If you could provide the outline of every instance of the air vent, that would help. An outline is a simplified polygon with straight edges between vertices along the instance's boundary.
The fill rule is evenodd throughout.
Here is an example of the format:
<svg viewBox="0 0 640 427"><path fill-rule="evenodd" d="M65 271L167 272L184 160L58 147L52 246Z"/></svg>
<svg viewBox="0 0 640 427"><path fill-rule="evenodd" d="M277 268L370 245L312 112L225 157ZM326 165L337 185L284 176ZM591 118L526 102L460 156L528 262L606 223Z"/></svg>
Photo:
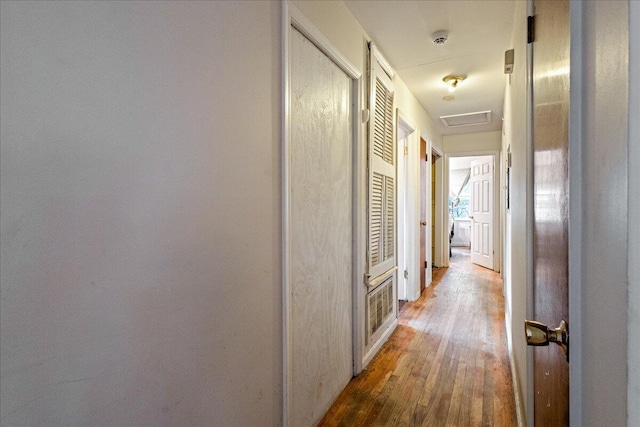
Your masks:
<svg viewBox="0 0 640 427"><path fill-rule="evenodd" d="M369 343L371 338L385 322L388 318L394 314L393 281L393 276L386 280L374 290L367 295L367 340Z"/></svg>
<svg viewBox="0 0 640 427"><path fill-rule="evenodd" d="M439 116L442 122L447 128L453 127L466 126L471 125L486 124L491 122L491 109L486 111L478 112L455 115L443 116Z"/></svg>

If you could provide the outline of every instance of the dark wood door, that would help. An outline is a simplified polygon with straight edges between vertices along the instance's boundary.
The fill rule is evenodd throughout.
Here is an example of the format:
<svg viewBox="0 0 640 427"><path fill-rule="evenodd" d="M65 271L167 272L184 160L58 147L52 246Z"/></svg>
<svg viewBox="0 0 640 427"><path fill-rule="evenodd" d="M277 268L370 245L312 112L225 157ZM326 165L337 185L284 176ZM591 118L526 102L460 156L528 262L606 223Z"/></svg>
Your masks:
<svg viewBox="0 0 640 427"><path fill-rule="evenodd" d="M569 52L569 0L536 0L534 4L535 38L533 45L533 108L534 226L533 235L534 253L534 319L551 327L557 327L561 320L568 320L568 188ZM569 364L561 346L552 343L545 347L534 347L534 413L536 426L562 426L569 424Z"/></svg>
<svg viewBox="0 0 640 427"><path fill-rule="evenodd" d="M427 228L427 185L427 144L425 140L421 138L420 141L420 229L420 291L426 288L426 280L427 258L426 254L427 242L426 236Z"/></svg>

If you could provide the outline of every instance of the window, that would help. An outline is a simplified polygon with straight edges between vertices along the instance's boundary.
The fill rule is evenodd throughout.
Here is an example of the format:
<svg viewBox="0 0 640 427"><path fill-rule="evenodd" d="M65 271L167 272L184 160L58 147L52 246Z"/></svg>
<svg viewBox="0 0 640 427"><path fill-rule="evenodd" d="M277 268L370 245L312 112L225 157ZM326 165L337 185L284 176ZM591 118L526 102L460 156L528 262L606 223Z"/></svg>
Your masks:
<svg viewBox="0 0 640 427"><path fill-rule="evenodd" d="M454 219L462 218L465 219L469 217L470 203L470 183L468 182L463 188L459 196L459 202L454 207L454 201L456 200L456 196L450 193L449 200L449 210Z"/></svg>
<svg viewBox="0 0 640 427"><path fill-rule="evenodd" d="M462 169L455 169L450 172L450 186L448 203L450 216L454 219L462 218L463 219L468 219L470 212L470 205L471 187L469 179L470 177L470 168L464 168Z"/></svg>

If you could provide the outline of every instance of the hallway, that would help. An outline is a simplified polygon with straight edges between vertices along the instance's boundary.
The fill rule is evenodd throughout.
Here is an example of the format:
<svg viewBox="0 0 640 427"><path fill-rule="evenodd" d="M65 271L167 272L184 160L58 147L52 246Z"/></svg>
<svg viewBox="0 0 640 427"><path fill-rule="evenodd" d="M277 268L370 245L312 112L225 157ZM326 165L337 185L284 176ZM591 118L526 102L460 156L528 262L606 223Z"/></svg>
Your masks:
<svg viewBox="0 0 640 427"><path fill-rule="evenodd" d="M319 424L323 426L396 426L400 425L423 426L456 426L477 425L516 426L516 412L506 344L502 282L498 274L470 263L469 251L454 249L449 268L434 269L433 282L416 302L406 304L399 316L398 328L371 363L368 369L349 383Z"/></svg>

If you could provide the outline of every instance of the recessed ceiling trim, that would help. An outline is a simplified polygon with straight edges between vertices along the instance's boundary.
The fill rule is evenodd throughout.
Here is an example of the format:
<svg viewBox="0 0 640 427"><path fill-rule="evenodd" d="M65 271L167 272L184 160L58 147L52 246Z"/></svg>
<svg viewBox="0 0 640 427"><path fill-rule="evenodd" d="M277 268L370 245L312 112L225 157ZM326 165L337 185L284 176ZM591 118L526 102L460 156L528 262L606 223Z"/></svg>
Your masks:
<svg viewBox="0 0 640 427"><path fill-rule="evenodd" d="M486 124L491 123L491 110L485 110L487 111L476 112L461 114L444 116L440 116L440 120L441 120L445 127L450 128L473 125Z"/></svg>

